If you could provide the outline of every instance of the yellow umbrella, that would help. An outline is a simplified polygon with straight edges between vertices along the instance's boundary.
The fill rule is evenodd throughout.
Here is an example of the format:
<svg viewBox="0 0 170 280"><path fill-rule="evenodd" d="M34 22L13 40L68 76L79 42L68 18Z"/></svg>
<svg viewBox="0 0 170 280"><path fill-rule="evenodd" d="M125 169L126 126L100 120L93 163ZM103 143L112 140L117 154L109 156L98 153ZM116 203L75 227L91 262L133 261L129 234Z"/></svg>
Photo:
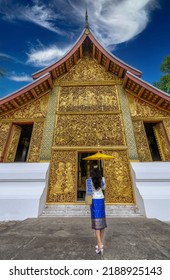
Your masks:
<svg viewBox="0 0 170 280"><path fill-rule="evenodd" d="M98 162L98 166L100 170L100 160L107 160L112 159L115 157L106 154L100 153L102 152L97 152L97 153L87 157L83 158L83 160L97 160Z"/></svg>
<svg viewBox="0 0 170 280"><path fill-rule="evenodd" d="M113 159L114 157L110 155L104 154L100 152L97 152L97 153L87 157L83 158L83 160L102 160Z"/></svg>

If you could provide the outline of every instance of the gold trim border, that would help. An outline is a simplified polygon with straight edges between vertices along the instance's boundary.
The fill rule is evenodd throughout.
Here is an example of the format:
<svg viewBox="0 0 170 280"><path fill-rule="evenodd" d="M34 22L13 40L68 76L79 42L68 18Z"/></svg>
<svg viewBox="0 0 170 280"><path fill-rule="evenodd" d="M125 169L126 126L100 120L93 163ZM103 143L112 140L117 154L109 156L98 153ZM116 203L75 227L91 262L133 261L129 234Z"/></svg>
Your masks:
<svg viewBox="0 0 170 280"><path fill-rule="evenodd" d="M78 81L62 81L56 80L54 83L54 85L61 86L69 87L76 86L82 87L83 86L99 86L97 85L103 86L108 85L113 86L117 84L118 83L114 80L100 81L102 80L96 81L80 81L82 82Z"/></svg>
<svg viewBox="0 0 170 280"><path fill-rule="evenodd" d="M57 111L56 114L59 115L116 115L121 113L122 112L117 110L115 111L100 111L96 112L90 111L71 111L69 112L70 111L65 112Z"/></svg>
<svg viewBox="0 0 170 280"><path fill-rule="evenodd" d="M46 202L46 205L86 205L86 203L84 202L66 202L68 203L64 202L59 203L57 202ZM129 205L137 205L134 203L107 203L106 201L105 205L126 205L124 206ZM88 204L87 206L89 206Z"/></svg>
<svg viewBox="0 0 170 280"><path fill-rule="evenodd" d="M113 150L111 151L118 150L127 150L127 146L113 146L115 147L111 146L94 146L96 147L88 146L53 146L52 149L55 150L77 150L81 152L82 151L91 151L108 150Z"/></svg>

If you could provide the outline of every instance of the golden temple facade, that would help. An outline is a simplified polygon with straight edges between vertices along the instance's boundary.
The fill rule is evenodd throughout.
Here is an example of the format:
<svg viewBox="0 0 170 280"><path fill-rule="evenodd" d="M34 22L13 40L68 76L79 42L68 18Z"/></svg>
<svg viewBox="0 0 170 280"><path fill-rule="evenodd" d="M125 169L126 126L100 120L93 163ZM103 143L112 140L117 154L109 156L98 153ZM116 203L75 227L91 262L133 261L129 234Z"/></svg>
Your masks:
<svg viewBox="0 0 170 280"><path fill-rule="evenodd" d="M34 81L30 84L0 101L0 162L50 162L50 171L47 203L83 203L85 199L85 181L89 174L91 166L96 163L92 161L84 161L83 158L98 151L103 152L114 157L114 159L100 162L100 167L107 182L106 203L116 204L120 203L127 204L134 204L135 200L130 168L130 161L170 161L170 97L165 93L144 82L141 78L141 72L128 65L112 55L103 48L88 28L85 28L79 39L73 47L62 59L33 75Z"/></svg>

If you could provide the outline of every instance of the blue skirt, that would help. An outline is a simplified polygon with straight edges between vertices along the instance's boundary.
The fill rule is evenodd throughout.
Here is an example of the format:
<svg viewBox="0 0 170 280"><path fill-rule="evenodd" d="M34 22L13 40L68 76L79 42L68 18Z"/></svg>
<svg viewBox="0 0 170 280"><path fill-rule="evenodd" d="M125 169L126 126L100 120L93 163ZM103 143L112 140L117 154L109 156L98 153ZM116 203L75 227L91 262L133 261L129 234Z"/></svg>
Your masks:
<svg viewBox="0 0 170 280"><path fill-rule="evenodd" d="M92 229L98 230L105 229L103 228L107 227L106 221L105 210L105 204L104 199L92 199L91 212Z"/></svg>

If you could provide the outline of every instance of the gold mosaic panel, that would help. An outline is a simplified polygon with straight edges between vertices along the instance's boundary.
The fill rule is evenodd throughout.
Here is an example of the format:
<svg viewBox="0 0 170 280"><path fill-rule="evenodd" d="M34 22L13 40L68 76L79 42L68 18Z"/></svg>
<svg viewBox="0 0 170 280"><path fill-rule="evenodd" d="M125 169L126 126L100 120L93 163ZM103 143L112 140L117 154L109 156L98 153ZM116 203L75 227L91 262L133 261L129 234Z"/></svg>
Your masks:
<svg viewBox="0 0 170 280"><path fill-rule="evenodd" d="M135 135L137 146L137 148L140 162L141 161L152 161L152 157L151 156L149 147L145 131L143 121L134 121L133 123Z"/></svg>
<svg viewBox="0 0 170 280"><path fill-rule="evenodd" d="M56 109L58 105L58 97L59 87L54 87L54 88L51 92L49 97L49 101L47 113L44 130L42 142L41 153L40 159L43 160L49 160L51 157L51 152L53 137L55 124L56 110Z"/></svg>
<svg viewBox="0 0 170 280"><path fill-rule="evenodd" d="M29 150L27 158L28 163L29 162L39 162L40 158L40 152L42 140L44 124L43 120L42 122L34 122L34 124L32 134Z"/></svg>
<svg viewBox="0 0 170 280"><path fill-rule="evenodd" d="M167 112L162 111L156 108L148 103L143 101L138 98L136 98L129 94L127 94L130 108L131 114L134 117L165 117L170 116L170 114Z"/></svg>
<svg viewBox="0 0 170 280"><path fill-rule="evenodd" d="M8 135L11 124L10 122L8 123L2 123L4 122L0 123L0 158L2 157L4 150Z"/></svg>
<svg viewBox="0 0 170 280"><path fill-rule="evenodd" d="M134 203L133 189L132 184L131 177L130 168L127 151L105 151L106 153L111 155L114 156L114 159L105 161L104 168L105 172L104 176L106 177L107 188L105 192L106 200L107 203Z"/></svg>
<svg viewBox="0 0 170 280"><path fill-rule="evenodd" d="M75 86L77 87L62 87L60 92L60 96L59 111L65 112L66 111L108 111L119 110L118 97L117 98L116 86L88 86L84 87L80 86Z"/></svg>
<svg viewBox="0 0 170 280"><path fill-rule="evenodd" d="M62 203L65 202L75 202L76 194L76 176L77 172L76 163L76 151L53 151L51 163L50 177L49 185L48 202L58 202Z"/></svg>
<svg viewBox="0 0 170 280"><path fill-rule="evenodd" d="M55 131L54 142L54 146L95 146L99 145L103 146L108 145L125 145L125 141L123 132L122 127L122 123L120 115L95 115L87 114L85 115L58 115L57 118Z"/></svg>
<svg viewBox="0 0 170 280"><path fill-rule="evenodd" d="M138 154L136 145L135 138L134 134L132 121L129 108L128 103L127 97L125 92L121 85L119 85L117 86L119 95L121 108L122 112L123 121L124 123L124 127L126 138L128 149L129 158L132 160L137 160L138 158Z"/></svg>
<svg viewBox="0 0 170 280"><path fill-rule="evenodd" d="M0 115L0 120L1 118L6 119L10 118L11 119L23 119L30 118L28 119L35 118L41 118L46 116L48 101L49 96L48 94L24 106L23 107L11 112L8 114L1 116Z"/></svg>
<svg viewBox="0 0 170 280"><path fill-rule="evenodd" d="M101 80L113 80L114 76L114 75L105 71L105 68L98 64L90 55L86 55L74 66L76 67L71 68L69 72L65 76L60 79L69 81L76 80L81 80L79 81L88 80L92 81Z"/></svg>

